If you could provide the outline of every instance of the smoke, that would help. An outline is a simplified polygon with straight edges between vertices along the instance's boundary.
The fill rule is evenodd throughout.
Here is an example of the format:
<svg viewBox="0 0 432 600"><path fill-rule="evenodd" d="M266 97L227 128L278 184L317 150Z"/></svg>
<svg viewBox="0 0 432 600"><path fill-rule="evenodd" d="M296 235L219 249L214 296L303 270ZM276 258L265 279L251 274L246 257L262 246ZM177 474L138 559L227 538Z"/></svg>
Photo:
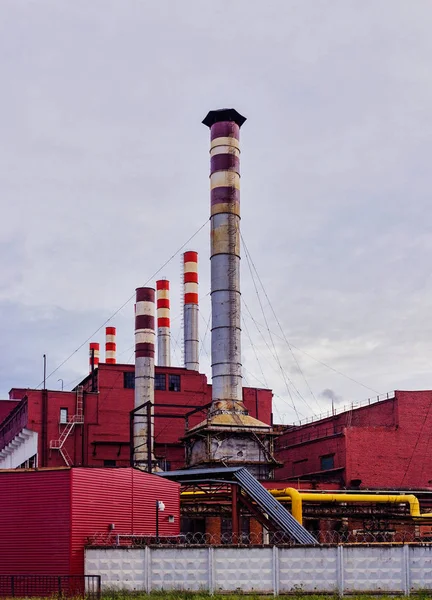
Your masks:
<svg viewBox="0 0 432 600"><path fill-rule="evenodd" d="M329 388L325 388L320 394L320 396L326 399L331 400L334 405L341 403L343 399L342 396L339 395L334 392L335 391Z"/></svg>

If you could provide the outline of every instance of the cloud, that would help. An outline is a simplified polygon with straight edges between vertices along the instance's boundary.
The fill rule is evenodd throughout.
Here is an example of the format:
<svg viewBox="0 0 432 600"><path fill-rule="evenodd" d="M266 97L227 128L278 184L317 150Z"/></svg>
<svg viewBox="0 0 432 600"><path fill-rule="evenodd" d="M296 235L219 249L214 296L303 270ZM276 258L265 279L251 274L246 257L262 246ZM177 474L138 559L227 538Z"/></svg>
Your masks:
<svg viewBox="0 0 432 600"><path fill-rule="evenodd" d="M429 162L432 134L430 60L432 44L429 28L432 7L425 3L338 1L252 3L223 0L215 6L195 0L150 6L137 0L60 2L53 0L25 3L5 0L0 7L0 51L3 79L0 107L3 117L0 150L2 201L0 303L1 396L13 385L26 387L40 381L41 354L47 353L52 364L60 364L170 258L208 218L208 131L199 123L209 109L232 104L249 118L242 129L242 232L278 320L259 286L265 318L243 253L241 294L253 317L242 311L250 332L241 339L248 384L268 384L275 392L275 417L289 421L327 407L321 390L336 390L348 403L399 387L431 387L429 360L431 284L430 198L431 180ZM201 330L203 338L209 314L209 247L207 227L187 246L200 252ZM180 260L177 255L160 273L172 282L174 362L181 362L180 275ZM115 317L121 351L127 354L134 340L131 302ZM57 373L66 380L87 372L86 344ZM210 373L209 333L202 349L202 367Z"/></svg>

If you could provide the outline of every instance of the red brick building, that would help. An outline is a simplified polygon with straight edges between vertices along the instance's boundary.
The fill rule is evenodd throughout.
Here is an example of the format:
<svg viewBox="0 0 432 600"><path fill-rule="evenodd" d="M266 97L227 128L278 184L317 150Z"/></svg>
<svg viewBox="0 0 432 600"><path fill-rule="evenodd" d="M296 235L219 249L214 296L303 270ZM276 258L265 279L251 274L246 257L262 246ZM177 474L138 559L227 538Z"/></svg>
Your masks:
<svg viewBox="0 0 432 600"><path fill-rule="evenodd" d="M297 427L288 427L276 441L276 456L284 465L276 474L277 479L291 482L304 480L336 483L343 488L407 489L432 487L432 391L396 391L393 397Z"/></svg>
<svg viewBox="0 0 432 600"><path fill-rule="evenodd" d="M68 465L81 466L126 466L130 464L130 412L134 407L134 365L100 363L93 380L90 374L81 383L84 390L82 401L82 423L68 424L77 413L77 392L45 390L12 389L9 397L15 401L0 402L0 408L4 417L0 425L0 468L15 468L21 466L55 467ZM184 467L184 449L181 440L185 432L186 415L197 407L204 407L189 418L189 427L203 421L205 408L211 401L211 387L207 382L206 376L194 371L173 367L156 367L155 382L155 454L162 469L175 469ZM252 416L270 425L272 417L272 391L245 387L243 393L245 403ZM62 452L54 447L63 439Z"/></svg>

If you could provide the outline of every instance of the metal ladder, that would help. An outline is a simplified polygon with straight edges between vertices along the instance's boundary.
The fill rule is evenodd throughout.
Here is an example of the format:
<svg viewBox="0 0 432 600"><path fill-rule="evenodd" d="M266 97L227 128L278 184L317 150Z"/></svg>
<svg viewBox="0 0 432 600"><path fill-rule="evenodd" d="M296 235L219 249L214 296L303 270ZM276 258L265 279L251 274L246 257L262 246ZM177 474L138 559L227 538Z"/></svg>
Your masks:
<svg viewBox="0 0 432 600"><path fill-rule="evenodd" d="M69 419L60 435L59 440L50 440L50 449L59 451L67 466L71 466L73 462L64 445L67 439L76 425L81 425L84 423L83 406L83 387L79 385L77 391L76 414Z"/></svg>

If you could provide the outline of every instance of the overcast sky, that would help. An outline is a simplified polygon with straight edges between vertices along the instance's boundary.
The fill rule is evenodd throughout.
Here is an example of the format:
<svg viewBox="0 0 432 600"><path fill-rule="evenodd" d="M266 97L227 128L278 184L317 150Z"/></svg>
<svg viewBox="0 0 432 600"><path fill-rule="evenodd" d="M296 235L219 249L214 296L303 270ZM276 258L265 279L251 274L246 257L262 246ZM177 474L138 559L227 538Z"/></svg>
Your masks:
<svg viewBox="0 0 432 600"><path fill-rule="evenodd" d="M244 254L241 264L244 307L243 359L245 384L271 387L275 393L275 420L288 422L330 408L332 396L337 404L356 402L395 389L432 389L431 171L432 137L432 3L428 0L298 0L149 1L145 0L2 0L0 4L0 178L2 215L0 227L0 397L7 398L10 387L35 387L42 381L42 354L48 355L48 374L83 344L48 380L50 388L75 385L88 371L88 338L149 279L209 218L209 133L200 122L210 109L232 106L248 118L242 129L242 234L265 290L260 291L263 315ZM200 252L202 370L209 374L209 229L207 224L185 248ZM172 280L173 363L181 365L180 308L180 253L158 274ZM133 362L133 300L109 321L118 328L118 360ZM104 329L91 338L104 344Z"/></svg>

